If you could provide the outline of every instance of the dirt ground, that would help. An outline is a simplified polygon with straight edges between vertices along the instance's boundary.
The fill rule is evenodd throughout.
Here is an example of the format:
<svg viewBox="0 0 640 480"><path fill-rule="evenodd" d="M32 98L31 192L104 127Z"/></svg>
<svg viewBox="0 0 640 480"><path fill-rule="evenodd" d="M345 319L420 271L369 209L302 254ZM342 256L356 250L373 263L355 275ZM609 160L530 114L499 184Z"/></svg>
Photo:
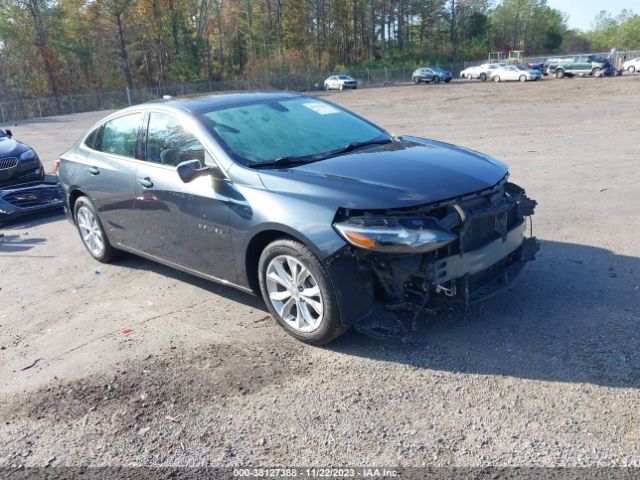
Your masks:
<svg viewBox="0 0 640 480"><path fill-rule="evenodd" d="M325 348L308 347L288 337L267 314L262 300L128 255L110 266L97 263L87 254L72 226L60 216L27 220L2 228L0 263L0 466L88 465L211 466L357 465L444 466L640 466L640 190L639 131L640 79L640 75L609 79L565 79L523 84L465 83L393 87L331 93L326 96L396 133L431 137L486 152L511 164L512 179L540 202L534 220L534 233L543 241L541 251L513 287L463 316L445 315L423 320L410 342L380 341L352 331ZM36 148L50 170L56 157L105 112L32 121L11 127L16 136Z"/></svg>

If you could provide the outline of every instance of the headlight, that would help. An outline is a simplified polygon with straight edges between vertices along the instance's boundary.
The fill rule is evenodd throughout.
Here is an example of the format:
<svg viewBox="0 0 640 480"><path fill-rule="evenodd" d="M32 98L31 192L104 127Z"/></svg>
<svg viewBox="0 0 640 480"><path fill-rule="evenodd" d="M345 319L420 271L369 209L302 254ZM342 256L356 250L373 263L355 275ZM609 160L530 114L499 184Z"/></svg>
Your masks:
<svg viewBox="0 0 640 480"><path fill-rule="evenodd" d="M402 217L353 217L341 222L332 224L337 232L348 242L357 247L379 252L392 253L422 253L435 250L448 244L457 239L457 236L445 230L435 218L431 217L410 218Z"/></svg>
<svg viewBox="0 0 640 480"><path fill-rule="evenodd" d="M26 160L31 159L36 157L36 156L35 152L31 149L29 149L21 154L19 158L21 160Z"/></svg>

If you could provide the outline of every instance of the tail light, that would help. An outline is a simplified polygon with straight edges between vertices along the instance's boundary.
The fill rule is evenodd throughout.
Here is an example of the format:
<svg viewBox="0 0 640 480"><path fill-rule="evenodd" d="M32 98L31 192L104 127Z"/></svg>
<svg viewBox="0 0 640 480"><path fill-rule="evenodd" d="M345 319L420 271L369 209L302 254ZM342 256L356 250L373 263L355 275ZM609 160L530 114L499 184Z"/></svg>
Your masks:
<svg viewBox="0 0 640 480"><path fill-rule="evenodd" d="M54 169L54 173L57 173L59 170L61 163L61 159L56 159Z"/></svg>

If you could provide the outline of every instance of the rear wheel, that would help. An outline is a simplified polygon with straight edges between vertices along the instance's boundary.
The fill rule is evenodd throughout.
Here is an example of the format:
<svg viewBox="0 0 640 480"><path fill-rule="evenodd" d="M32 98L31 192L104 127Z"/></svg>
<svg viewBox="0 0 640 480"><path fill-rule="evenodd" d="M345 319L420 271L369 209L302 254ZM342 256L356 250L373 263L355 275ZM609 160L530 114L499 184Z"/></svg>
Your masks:
<svg viewBox="0 0 640 480"><path fill-rule="evenodd" d="M481 73L479 77L480 80L484 82L485 81L487 80L487 75L485 73Z"/></svg>
<svg viewBox="0 0 640 480"><path fill-rule="evenodd" d="M292 239L280 239L269 244L262 253L259 262L259 280L261 293L270 312L281 326L292 336L306 343L320 345L330 342L346 330L340 323L336 297L329 277L325 269L313 252L302 244Z"/></svg>
<svg viewBox="0 0 640 480"><path fill-rule="evenodd" d="M74 205L74 217L78 231L85 247L92 256L97 260L104 263L108 263L117 257L120 252L111 246L100 221L95 208L88 197L82 196L77 199Z"/></svg>

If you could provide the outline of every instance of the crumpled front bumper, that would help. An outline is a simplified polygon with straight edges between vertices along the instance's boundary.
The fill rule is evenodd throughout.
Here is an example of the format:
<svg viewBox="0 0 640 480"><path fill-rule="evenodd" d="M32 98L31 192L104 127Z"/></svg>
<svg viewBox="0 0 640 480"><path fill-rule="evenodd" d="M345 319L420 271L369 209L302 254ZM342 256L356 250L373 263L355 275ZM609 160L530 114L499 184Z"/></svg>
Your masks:
<svg viewBox="0 0 640 480"><path fill-rule="evenodd" d="M57 177L48 174L43 182L37 182L25 183L0 189L0 223L11 221L25 215L51 210L60 209L63 207L63 200L64 196L59 184Z"/></svg>
<svg viewBox="0 0 640 480"><path fill-rule="evenodd" d="M439 285L449 284L452 288L447 289L443 288L439 292L467 305L488 298L506 287L513 282L527 261L533 260L540 247L539 241L534 237L525 237L525 223L522 222L503 237L477 249L437 260L432 264L433 275Z"/></svg>

